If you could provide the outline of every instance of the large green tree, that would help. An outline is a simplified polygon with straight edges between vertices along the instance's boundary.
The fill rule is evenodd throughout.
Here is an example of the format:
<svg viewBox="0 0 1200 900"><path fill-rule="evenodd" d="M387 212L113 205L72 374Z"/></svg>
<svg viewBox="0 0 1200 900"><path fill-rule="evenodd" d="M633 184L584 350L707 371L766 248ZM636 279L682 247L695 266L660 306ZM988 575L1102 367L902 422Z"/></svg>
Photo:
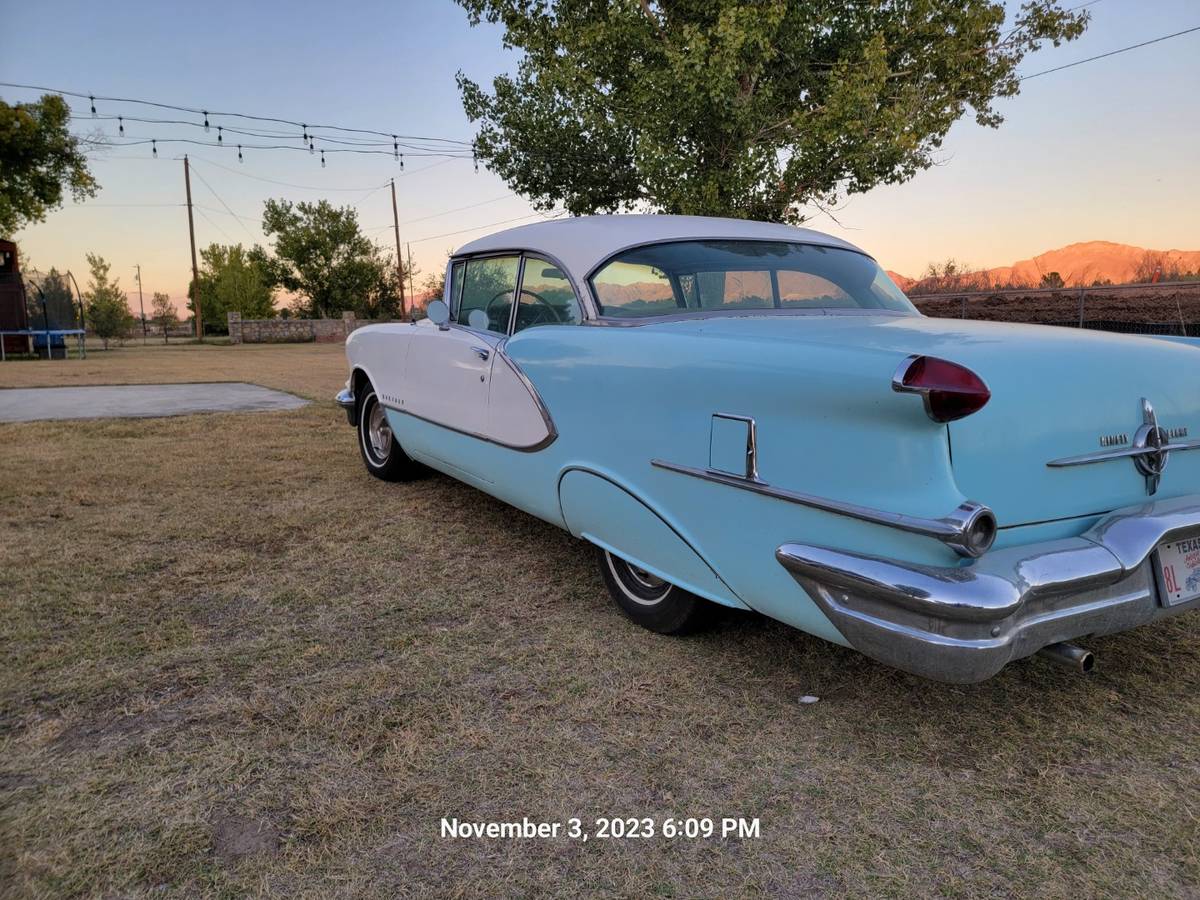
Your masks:
<svg viewBox="0 0 1200 900"><path fill-rule="evenodd" d="M134 319L129 309L126 294L120 289L119 280L110 278L111 265L98 255L88 253L87 259L90 270L90 281L84 297L86 303L88 324L103 342L104 348L108 349L110 339L124 335L133 327Z"/></svg>
<svg viewBox="0 0 1200 900"><path fill-rule="evenodd" d="M263 231L274 240L270 257L258 247L251 256L265 268L270 283L297 295L294 312L302 316L335 317L350 309L360 318L390 318L400 315L400 287L395 262L362 233L354 207L334 207L327 201L294 203L271 199L265 205Z"/></svg>
<svg viewBox="0 0 1200 900"><path fill-rule="evenodd" d="M253 251L246 251L241 244L224 245L214 243L200 250L201 263L198 291L201 304L202 321L217 326L225 325L229 311L239 312L244 319L272 318L275 314L273 289L267 267ZM188 309L195 313L196 283L189 286Z"/></svg>
<svg viewBox="0 0 1200 900"><path fill-rule="evenodd" d="M36 102L9 104L0 99L0 237L8 237L27 224L43 221L49 211L62 205L64 189L69 189L77 201L97 194L98 186L88 167L81 140L68 133L70 110L63 97L47 94Z"/></svg>
<svg viewBox="0 0 1200 900"><path fill-rule="evenodd" d="M1088 12L1064 10L1053 0L1028 0L1007 23L1004 3L989 0L626 0L458 0L474 25L484 20L504 26L504 44L524 52L515 75L495 78L490 92L460 73L458 79L465 110L480 125L475 144L480 159L541 209L561 204L574 214L635 208L795 222L803 219L803 208L906 179L931 165L950 127L970 109L979 124L996 128L1002 120L992 101L1018 93L1018 63L1047 41L1056 45L1083 33Z"/></svg>

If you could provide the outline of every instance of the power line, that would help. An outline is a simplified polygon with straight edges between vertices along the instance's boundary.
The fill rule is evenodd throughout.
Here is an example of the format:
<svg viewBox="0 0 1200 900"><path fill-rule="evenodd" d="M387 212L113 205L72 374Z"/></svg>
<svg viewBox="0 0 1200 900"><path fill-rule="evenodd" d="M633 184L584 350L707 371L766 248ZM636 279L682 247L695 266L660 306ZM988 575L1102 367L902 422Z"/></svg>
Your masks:
<svg viewBox="0 0 1200 900"><path fill-rule="evenodd" d="M443 233L424 237L412 240L407 243L419 243L460 234L468 232L497 226L535 217L540 217L547 220L560 217L565 211L561 211L553 215L549 216L536 212L508 219Z"/></svg>
<svg viewBox="0 0 1200 900"><path fill-rule="evenodd" d="M106 121L118 123L120 136L125 136L124 123L183 126L201 128L210 133L211 127L216 127L219 135L227 134L272 139L286 139L318 141L347 146L376 147L391 147L393 156L403 156L406 151L443 151L449 149L460 150L465 148L453 147L425 146L437 142L433 139L425 139L425 144L416 144L402 140L369 140L356 138L348 139L336 138L309 132L304 136L278 130L249 130L227 126L215 126L190 120L153 118L119 115L72 115L68 118L77 121ZM225 141L217 141L224 147Z"/></svg>
<svg viewBox="0 0 1200 900"><path fill-rule="evenodd" d="M298 189L325 192L352 192L357 193L376 190L387 186L387 182L374 188L326 187L298 184L275 180L251 174L210 160L194 158L190 161L194 163L198 162L221 169L239 176L271 184ZM123 157L133 159L143 159L143 157Z"/></svg>
<svg viewBox="0 0 1200 900"><path fill-rule="evenodd" d="M166 144L173 143L233 150L284 150L300 152L325 154L344 153L393 157L393 153L387 150L351 148L324 148L317 150L311 150L306 146L297 146L281 144L264 145L260 144L238 144L231 142L203 141L186 138L132 138L128 139L108 142L104 146L119 147L127 147L161 143ZM407 155L418 157L444 157L460 159L472 159L470 153L410 151Z"/></svg>
<svg viewBox="0 0 1200 900"><path fill-rule="evenodd" d="M1147 46L1198 31L1200 31L1200 26L1195 26L1184 30L1093 56L1024 76L1017 80L1021 82L1044 75L1064 70L1090 62L1109 57L1132 50Z"/></svg>
<svg viewBox="0 0 1200 900"><path fill-rule="evenodd" d="M37 85L4 82L0 82L0 87L6 87L46 92L89 100L93 109L96 101L134 104L200 115L206 117L226 117L288 125L301 129L305 132L309 129L327 130L340 132L375 135L384 138L434 141L462 145L469 148L473 142L446 138L404 134L384 131L323 124L310 124L290 119L224 111L209 110L140 99L98 95Z"/></svg>
<svg viewBox="0 0 1200 900"><path fill-rule="evenodd" d="M195 175L207 189L218 201L228 214L238 220L239 223L247 233L253 241L256 237L251 233L249 229L242 220L242 217L233 212L215 190L198 171Z"/></svg>
<svg viewBox="0 0 1200 900"><path fill-rule="evenodd" d="M503 200L518 196L514 191L502 196L456 208L451 209L398 223L402 225L414 224L454 213L476 208ZM374 226L363 230L370 231L377 231L394 228L392 223L382 226Z"/></svg>
<svg viewBox="0 0 1200 900"><path fill-rule="evenodd" d="M215 222L211 219L208 216L200 207L193 205L197 212L224 237L228 241L232 244L234 243L233 239Z"/></svg>

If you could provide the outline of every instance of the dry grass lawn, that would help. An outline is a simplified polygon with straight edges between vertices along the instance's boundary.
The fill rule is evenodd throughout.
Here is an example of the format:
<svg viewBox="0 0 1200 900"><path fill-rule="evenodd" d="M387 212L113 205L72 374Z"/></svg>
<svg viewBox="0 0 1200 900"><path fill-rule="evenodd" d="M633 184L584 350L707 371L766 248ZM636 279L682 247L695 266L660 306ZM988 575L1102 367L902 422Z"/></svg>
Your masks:
<svg viewBox="0 0 1200 900"><path fill-rule="evenodd" d="M130 348L67 362L0 365L0 386L247 379L323 401L294 412L0 425L0 892L6 896L634 896L1200 896L1200 616L1092 642L1102 668L1086 680L1036 660L1015 664L989 683L964 689L923 682L760 618L737 617L694 639L659 638L627 623L609 602L587 546L443 476L408 485L384 485L365 474L342 414L327 401L345 379L340 346ZM442 816L479 821L612 816L759 817L760 839L452 840L438 834Z"/></svg>

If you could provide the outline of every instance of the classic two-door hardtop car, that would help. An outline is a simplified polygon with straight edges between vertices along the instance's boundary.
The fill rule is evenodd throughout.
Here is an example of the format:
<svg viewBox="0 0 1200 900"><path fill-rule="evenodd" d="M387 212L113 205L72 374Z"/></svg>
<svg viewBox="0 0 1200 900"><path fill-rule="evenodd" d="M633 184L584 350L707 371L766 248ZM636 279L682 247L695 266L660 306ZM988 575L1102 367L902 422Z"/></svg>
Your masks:
<svg viewBox="0 0 1200 900"><path fill-rule="evenodd" d="M1200 348L1186 343L1060 328L929 318L921 315L868 254L832 236L777 224L677 216L594 216L520 226L467 244L449 261L444 299L433 301L421 322L363 326L346 341L351 378L338 398L356 429L362 458L373 476L403 482L432 467L595 544L606 587L629 618L663 634L691 629L717 604L756 611L901 669L953 683L978 681L1039 650L1086 671L1093 657L1068 641L1126 630L1200 605L1200 451L1189 430L1200 429Z"/></svg>

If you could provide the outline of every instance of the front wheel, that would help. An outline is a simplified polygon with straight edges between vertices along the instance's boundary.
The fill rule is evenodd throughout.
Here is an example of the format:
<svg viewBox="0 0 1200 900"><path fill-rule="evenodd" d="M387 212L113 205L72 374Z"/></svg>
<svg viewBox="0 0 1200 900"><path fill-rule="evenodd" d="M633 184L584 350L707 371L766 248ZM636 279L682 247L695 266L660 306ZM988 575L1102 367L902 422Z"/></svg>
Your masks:
<svg viewBox="0 0 1200 900"><path fill-rule="evenodd" d="M388 481L409 481L425 473L424 467L412 459L404 452L392 431L384 409L372 387L367 386L358 403L357 428L360 452L368 472L378 478Z"/></svg>
<svg viewBox="0 0 1200 900"><path fill-rule="evenodd" d="M662 634L681 634L691 632L703 627L711 621L713 608L710 602L663 580L644 569L598 548L601 573L612 598L628 618L651 631Z"/></svg>

